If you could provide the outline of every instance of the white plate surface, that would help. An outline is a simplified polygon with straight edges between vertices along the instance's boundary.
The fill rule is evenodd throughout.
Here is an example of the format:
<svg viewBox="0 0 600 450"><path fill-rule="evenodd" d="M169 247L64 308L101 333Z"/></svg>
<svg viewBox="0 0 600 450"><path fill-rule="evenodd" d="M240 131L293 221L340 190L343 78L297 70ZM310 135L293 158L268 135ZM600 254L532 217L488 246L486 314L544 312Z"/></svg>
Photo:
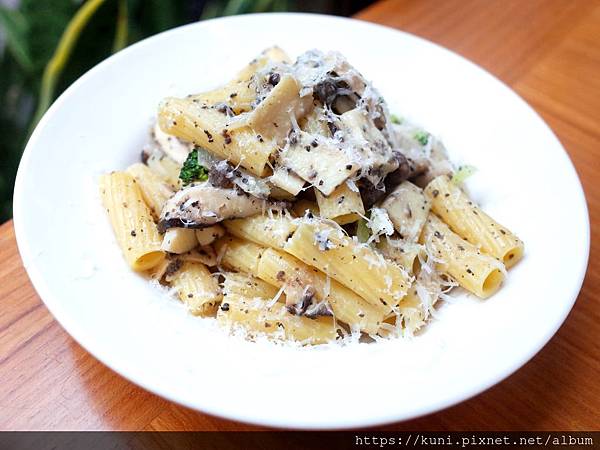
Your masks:
<svg viewBox="0 0 600 450"><path fill-rule="evenodd" d="M514 372L544 346L565 319L576 298L585 273L589 248L589 221L583 192L574 168L558 140L536 113L519 97L491 75L457 55L414 36L364 22L324 16L281 14L230 17L181 27L140 42L101 63L71 86L54 104L35 130L21 161L15 189L14 214L19 249L32 282L50 311L76 340L102 362L135 383L175 402L223 417L272 426L307 428L342 428L372 425L412 418L450 406L485 390ZM310 48L341 51L383 93L393 112L418 122L443 139L454 162L476 165L478 172L467 183L472 194L489 213L518 234L526 243L526 258L511 271L503 290L487 301L460 294L455 303L445 305L425 333L414 339L342 347L294 348L247 342L223 334L212 321L193 318L176 302L127 269L98 200L97 176L137 161L158 103L164 96L197 92L222 84L265 47L278 44L294 56Z"/></svg>

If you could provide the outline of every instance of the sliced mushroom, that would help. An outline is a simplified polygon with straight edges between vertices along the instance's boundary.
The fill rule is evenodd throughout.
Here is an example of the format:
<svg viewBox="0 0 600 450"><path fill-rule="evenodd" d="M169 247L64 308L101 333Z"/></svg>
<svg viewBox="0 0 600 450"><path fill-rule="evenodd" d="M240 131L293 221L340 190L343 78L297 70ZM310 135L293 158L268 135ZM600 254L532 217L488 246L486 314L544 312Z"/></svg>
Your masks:
<svg viewBox="0 0 600 450"><path fill-rule="evenodd" d="M179 164L183 164L192 148L193 150L194 145L166 133L162 130L157 122L153 129L153 137L160 147L162 151L172 159Z"/></svg>
<svg viewBox="0 0 600 450"><path fill-rule="evenodd" d="M227 219L248 217L261 212L269 206L268 202L235 189L227 189L214 187L207 183L192 185L181 190L168 200L163 209L158 225L159 231L163 232L172 227L193 228L201 228L213 225Z"/></svg>
<svg viewBox="0 0 600 450"><path fill-rule="evenodd" d="M286 308L291 314L298 315L303 315L313 303L313 300L316 294L316 291L312 285L303 285L299 283L292 283L287 284L284 289L286 296Z"/></svg>
<svg viewBox="0 0 600 450"><path fill-rule="evenodd" d="M415 242L418 238L428 216L430 208L430 204L421 189L408 181L403 181L394 191L389 194L381 204L381 207L387 210L389 216L397 232L408 242Z"/></svg>
<svg viewBox="0 0 600 450"><path fill-rule="evenodd" d="M416 185L423 188L434 178L440 175L449 174L453 173L453 168L448 158L446 150L441 141L425 132L420 128L407 123L402 125L394 124L393 129L396 139L402 152L408 161L410 174L408 178L413 181ZM425 141L417 139L419 135L427 137Z"/></svg>

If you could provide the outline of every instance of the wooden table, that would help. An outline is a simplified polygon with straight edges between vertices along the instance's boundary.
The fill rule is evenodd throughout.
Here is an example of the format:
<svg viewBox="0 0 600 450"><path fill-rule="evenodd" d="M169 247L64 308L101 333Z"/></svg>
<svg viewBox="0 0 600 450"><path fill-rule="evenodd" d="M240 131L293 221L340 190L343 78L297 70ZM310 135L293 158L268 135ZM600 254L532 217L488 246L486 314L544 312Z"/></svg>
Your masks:
<svg viewBox="0 0 600 450"><path fill-rule="evenodd" d="M402 29L439 43L480 64L508 84L527 100L551 126L567 149L583 182L588 201L592 226L592 251L587 277L574 309L560 331L536 357L511 377L483 394L450 409L413 421L387 426L385 430L587 430L600 428L600 262L597 258L599 235L596 225L600 220L600 187L596 181L600 178L600 1L588 0L392 0L380 2L358 14L358 18ZM72 340L46 310L28 280L17 251L12 222L0 226L0 429L223 430L255 430L259 428L212 417L175 405L137 387L106 368Z"/></svg>

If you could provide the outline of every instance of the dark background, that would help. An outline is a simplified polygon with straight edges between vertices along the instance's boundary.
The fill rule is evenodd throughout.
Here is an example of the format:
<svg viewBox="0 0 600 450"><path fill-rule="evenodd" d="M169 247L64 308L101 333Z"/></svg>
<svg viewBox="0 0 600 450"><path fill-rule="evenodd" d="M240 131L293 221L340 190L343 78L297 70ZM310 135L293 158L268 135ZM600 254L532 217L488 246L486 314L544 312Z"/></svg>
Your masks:
<svg viewBox="0 0 600 450"><path fill-rule="evenodd" d="M371 4L374 0L215 0L87 0L87 4L97 2L98 6L86 22L80 34L73 40L74 46L61 72L52 76L53 89L42 89L42 81L49 62L54 54L65 29L86 2L74 0L0 0L0 224L12 216L12 197L14 180L20 157L28 137L40 116L60 93L86 71L122 47L159 32L184 24L226 15L274 11L292 11L315 12L348 16ZM125 24L119 36L118 22Z"/></svg>

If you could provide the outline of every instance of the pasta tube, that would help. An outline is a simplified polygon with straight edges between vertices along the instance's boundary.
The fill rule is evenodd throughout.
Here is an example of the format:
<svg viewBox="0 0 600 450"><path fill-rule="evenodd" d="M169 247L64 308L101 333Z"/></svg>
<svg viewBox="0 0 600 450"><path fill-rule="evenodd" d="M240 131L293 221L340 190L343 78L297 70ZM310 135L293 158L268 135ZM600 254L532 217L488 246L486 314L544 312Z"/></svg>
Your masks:
<svg viewBox="0 0 600 450"><path fill-rule="evenodd" d="M292 128L292 124L299 118L304 116L313 106L312 97L308 96L300 97L299 92L302 84L294 77L290 75L281 75L280 80L260 103L256 107L250 114L248 121L250 128L264 137L271 139L276 139L278 143L283 144L284 140Z"/></svg>
<svg viewBox="0 0 600 450"><path fill-rule="evenodd" d="M181 185L179 177L181 166L180 164L168 157L163 155L152 154L147 159L146 163L151 170L167 182L172 190L175 191L179 189Z"/></svg>
<svg viewBox="0 0 600 450"><path fill-rule="evenodd" d="M100 176L100 191L103 204L107 211L118 243L128 264L136 271L142 271L150 269L159 264L164 260L165 255L161 248L162 239L153 220L150 208L145 204L142 193L135 179L130 175L124 172L114 172Z"/></svg>
<svg viewBox="0 0 600 450"><path fill-rule="evenodd" d="M147 166L139 162L128 167L126 171L136 179L141 190L145 202L150 208L155 219L159 218L163 207L166 202L174 193L173 189L169 185L163 178Z"/></svg>
<svg viewBox="0 0 600 450"><path fill-rule="evenodd" d="M319 207L316 203L305 199L302 199L294 203L292 207L292 211L296 217L303 217L309 212L316 217L320 215Z"/></svg>
<svg viewBox="0 0 600 450"><path fill-rule="evenodd" d="M196 95L191 98L197 101L211 106L221 103L225 103L237 114L250 111L256 99L256 83L253 78L259 70L264 69L268 64L276 62L290 62L289 58L284 51L276 47L267 49L254 59L238 73L234 79L225 85L213 90Z"/></svg>
<svg viewBox="0 0 600 450"><path fill-rule="evenodd" d="M267 299L272 299L277 295L279 290L275 286L252 275L245 273L227 272L225 275L225 280L223 284L223 292L225 296L238 294L243 297L250 298L259 297ZM285 297L282 293L281 298L284 299Z"/></svg>
<svg viewBox="0 0 600 450"><path fill-rule="evenodd" d="M410 278L406 271L394 262L388 261L380 254L367 245L361 244L345 235L342 229L331 225L317 222L308 222L301 225L287 242L284 249L304 262L317 268L353 291L373 305L384 305L389 310L399 302L405 295L410 285Z"/></svg>
<svg viewBox="0 0 600 450"><path fill-rule="evenodd" d="M291 63L292 61L285 51L275 45L266 49L242 69L235 77L234 81L249 81L256 72L264 68L271 63Z"/></svg>
<svg viewBox="0 0 600 450"><path fill-rule="evenodd" d="M419 256L425 256L424 248L422 245L415 242L407 242L403 240L394 240L390 238L385 238L379 242L377 248L385 257L396 262L412 274L417 274L419 267Z"/></svg>
<svg viewBox="0 0 600 450"><path fill-rule="evenodd" d="M222 297L217 280L209 271L205 265L188 261L184 261L178 270L166 277L167 280L176 291L182 302L187 306L191 313L195 315L206 316L214 315Z"/></svg>
<svg viewBox="0 0 600 450"><path fill-rule="evenodd" d="M228 117L214 108L208 108L200 103L196 103L189 99L168 98L161 105L159 109L159 126L167 133L191 142L195 145L206 149L221 159L226 159L235 164L239 164L253 174L261 177L266 175L268 170L267 163L270 157L277 149L277 144L274 139L269 139L253 132L248 126L243 126L233 129L228 128Z"/></svg>
<svg viewBox="0 0 600 450"><path fill-rule="evenodd" d="M237 326L245 329L251 338L264 334L272 338L293 340L308 344L323 344L335 340L338 336L336 327L331 317L321 317L314 319L293 315L287 312L286 307L280 303L269 305L271 299L257 297L249 298L236 294L226 296L217 314L217 319L220 324L233 328Z"/></svg>
<svg viewBox="0 0 600 450"><path fill-rule="evenodd" d="M274 170L273 175L269 179L270 183L277 187L294 196L298 195L302 190L306 182L301 178L285 168L278 165Z"/></svg>
<svg viewBox="0 0 600 450"><path fill-rule="evenodd" d="M431 201L432 209L453 231L473 244L480 247L482 251L500 260L509 269L522 258L524 251L524 244L519 238L505 227L501 225L474 204L462 190L446 176L439 176L429 183L425 191Z"/></svg>
<svg viewBox="0 0 600 450"><path fill-rule="evenodd" d="M196 237L195 230L182 228L171 228L165 232L161 248L163 250L171 253L180 254L188 252L198 246L198 241Z"/></svg>
<svg viewBox="0 0 600 450"><path fill-rule="evenodd" d="M319 190L315 189L315 195L319 208L321 217L332 219L341 225L357 221L365 212L362 200L359 192L355 192L348 187L347 183L344 183L339 186L328 196L324 196Z"/></svg>
<svg viewBox="0 0 600 450"><path fill-rule="evenodd" d="M215 242L215 248L222 264L226 267L239 272L245 272L251 274L257 274L259 261L265 248L248 241L229 236L225 236Z"/></svg>
<svg viewBox="0 0 600 450"><path fill-rule="evenodd" d="M225 231L221 225L217 224L214 225L195 230L196 237L198 242L201 246L205 246L210 244L220 237L224 236Z"/></svg>
<svg viewBox="0 0 600 450"><path fill-rule="evenodd" d="M229 233L239 238L245 239L267 247L283 248L287 240L297 228L296 222L288 215L284 213L275 213L272 217L265 215L259 215L243 219L237 219L225 221L224 224Z"/></svg>
<svg viewBox="0 0 600 450"><path fill-rule="evenodd" d="M425 224L421 237L421 241L425 246L429 255L435 259L437 270L449 274L461 286L481 298L487 298L498 290L504 279L505 269L501 262L491 256L482 253L472 244L466 241L456 234L434 214L430 214Z"/></svg>
<svg viewBox="0 0 600 450"><path fill-rule="evenodd" d="M330 279L324 274L316 269L305 264L289 254L271 249L266 249L259 262L257 276L272 285L280 287L293 280L305 286L309 285L313 287L319 300L326 300L330 305L336 319L370 334L376 334L387 310L380 305L375 306L370 304L353 292L336 281Z"/></svg>

